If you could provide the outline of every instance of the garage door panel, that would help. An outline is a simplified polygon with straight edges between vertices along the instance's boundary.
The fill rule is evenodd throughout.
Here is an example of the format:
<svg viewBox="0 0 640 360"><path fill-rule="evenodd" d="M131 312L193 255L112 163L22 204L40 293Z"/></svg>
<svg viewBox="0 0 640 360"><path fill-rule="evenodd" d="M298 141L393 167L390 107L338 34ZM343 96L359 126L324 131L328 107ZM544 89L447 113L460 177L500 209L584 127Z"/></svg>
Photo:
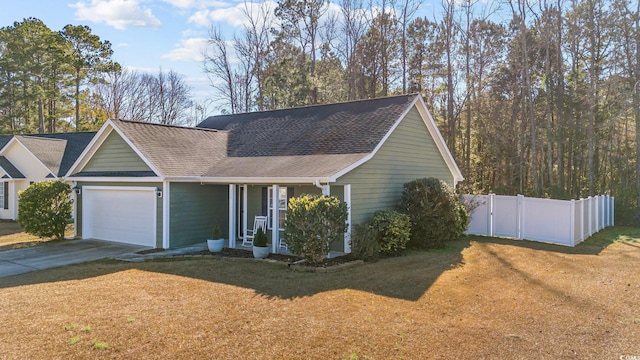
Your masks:
<svg viewBox="0 0 640 360"><path fill-rule="evenodd" d="M156 217L157 207L155 192L155 188L119 187L115 188L97 187L84 187L83 192L83 221L82 230L83 238L92 238L155 247L156 243Z"/></svg>

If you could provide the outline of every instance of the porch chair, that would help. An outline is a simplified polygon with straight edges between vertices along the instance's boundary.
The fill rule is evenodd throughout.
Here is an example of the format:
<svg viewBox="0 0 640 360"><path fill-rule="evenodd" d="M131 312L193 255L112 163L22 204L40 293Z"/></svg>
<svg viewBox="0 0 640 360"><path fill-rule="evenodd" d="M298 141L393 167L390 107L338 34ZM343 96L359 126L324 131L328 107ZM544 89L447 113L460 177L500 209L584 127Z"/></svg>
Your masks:
<svg viewBox="0 0 640 360"><path fill-rule="evenodd" d="M245 235L243 239L242 246L253 246L253 242L255 235L257 232L258 228L262 228L263 232L267 233L266 232L267 217L265 216L255 216L253 228L253 230L247 230L247 234Z"/></svg>

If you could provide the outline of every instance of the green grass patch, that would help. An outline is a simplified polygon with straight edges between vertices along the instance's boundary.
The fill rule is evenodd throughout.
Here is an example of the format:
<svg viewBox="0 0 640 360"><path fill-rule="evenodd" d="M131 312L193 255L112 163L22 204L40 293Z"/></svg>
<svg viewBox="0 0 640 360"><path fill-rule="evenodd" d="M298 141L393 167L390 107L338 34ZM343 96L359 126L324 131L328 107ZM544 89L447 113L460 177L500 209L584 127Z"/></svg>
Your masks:
<svg viewBox="0 0 640 360"><path fill-rule="evenodd" d="M79 336L73 336L70 340L70 344L73 345L77 344L80 341L81 337Z"/></svg>
<svg viewBox="0 0 640 360"><path fill-rule="evenodd" d="M640 228L634 227L628 227L616 226L614 227L606 228L585 240L584 244L589 245L593 245L603 247L603 248L617 242L640 242Z"/></svg>
<svg viewBox="0 0 640 360"><path fill-rule="evenodd" d="M101 350L105 350L109 348L109 346L108 342L100 341L96 339L93 339L92 342L93 347L96 349Z"/></svg>
<svg viewBox="0 0 640 360"><path fill-rule="evenodd" d="M82 328L82 331L88 333L89 333L93 330L91 326L86 326Z"/></svg>
<svg viewBox="0 0 640 360"><path fill-rule="evenodd" d="M70 331L75 329L77 325L75 324L68 324L70 325L66 325L64 328L65 331Z"/></svg>

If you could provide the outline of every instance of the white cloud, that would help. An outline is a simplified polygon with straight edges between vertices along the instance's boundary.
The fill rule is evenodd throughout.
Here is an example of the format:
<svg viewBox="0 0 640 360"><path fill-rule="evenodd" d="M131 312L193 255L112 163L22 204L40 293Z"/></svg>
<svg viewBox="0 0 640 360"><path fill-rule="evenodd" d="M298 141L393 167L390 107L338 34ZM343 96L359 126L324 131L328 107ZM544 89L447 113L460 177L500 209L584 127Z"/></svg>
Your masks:
<svg viewBox="0 0 640 360"><path fill-rule="evenodd" d="M228 2L216 0L163 0L164 2L181 9L201 8L214 7L225 7L232 6Z"/></svg>
<svg viewBox="0 0 640 360"><path fill-rule="evenodd" d="M161 22L154 16L149 8L140 5L139 0L91 0L90 2L80 1L74 4L70 4L69 6L76 9L75 13L76 19L91 21L97 23L104 23L117 29L122 30L132 27L157 28L161 27Z"/></svg>
<svg viewBox="0 0 640 360"><path fill-rule="evenodd" d="M246 12L255 16L259 16L259 14L264 12L272 14L277 5L276 1L270 0L266 0L261 3L248 2L246 3L240 3L232 7L224 7L211 10L205 9L195 12L188 20L189 23L194 23L200 26L208 26L213 22L225 22L234 27L240 27L248 23L246 15Z"/></svg>
<svg viewBox="0 0 640 360"><path fill-rule="evenodd" d="M169 53L162 55L162 58L166 58L175 61L201 62L203 60L202 51L206 48L207 44L207 38L191 38L187 39L184 39L172 49Z"/></svg>
<svg viewBox="0 0 640 360"><path fill-rule="evenodd" d="M119 43L115 46L118 47L127 47L130 45L127 43Z"/></svg>

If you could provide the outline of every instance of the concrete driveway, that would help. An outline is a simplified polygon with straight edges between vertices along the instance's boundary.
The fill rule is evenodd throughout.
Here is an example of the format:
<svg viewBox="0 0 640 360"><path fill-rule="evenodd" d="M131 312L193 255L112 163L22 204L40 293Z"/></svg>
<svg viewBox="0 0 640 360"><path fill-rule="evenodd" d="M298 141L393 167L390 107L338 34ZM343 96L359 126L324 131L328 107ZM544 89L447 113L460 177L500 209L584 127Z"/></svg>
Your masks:
<svg viewBox="0 0 640 360"><path fill-rule="evenodd" d="M69 240L59 242L47 243L29 248L0 251L0 278L24 273L32 271L103 259L117 257L150 248L149 247L97 240Z"/></svg>

